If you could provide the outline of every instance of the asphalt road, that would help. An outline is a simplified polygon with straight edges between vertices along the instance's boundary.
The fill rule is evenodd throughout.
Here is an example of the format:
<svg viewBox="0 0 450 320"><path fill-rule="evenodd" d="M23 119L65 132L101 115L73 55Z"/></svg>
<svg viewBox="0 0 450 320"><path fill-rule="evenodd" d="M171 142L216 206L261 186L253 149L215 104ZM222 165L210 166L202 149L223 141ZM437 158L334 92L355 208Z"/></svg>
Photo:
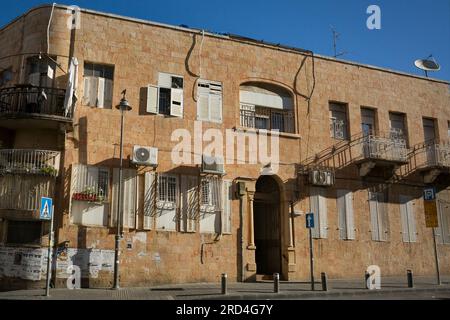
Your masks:
<svg viewBox="0 0 450 320"><path fill-rule="evenodd" d="M343 297L334 296L328 297L314 298L306 299L308 300L450 300L450 289L449 291L437 292L425 292L397 293L387 293L372 295L351 295ZM292 300L305 300L305 299L289 299Z"/></svg>

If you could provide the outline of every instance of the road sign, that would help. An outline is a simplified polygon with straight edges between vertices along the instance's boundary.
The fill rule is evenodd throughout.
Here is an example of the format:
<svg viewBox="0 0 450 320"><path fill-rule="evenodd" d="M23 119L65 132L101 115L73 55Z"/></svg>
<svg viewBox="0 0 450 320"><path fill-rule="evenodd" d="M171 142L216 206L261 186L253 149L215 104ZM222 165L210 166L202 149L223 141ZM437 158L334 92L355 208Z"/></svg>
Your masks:
<svg viewBox="0 0 450 320"><path fill-rule="evenodd" d="M307 214L306 215L306 228L310 229L314 228L314 215L313 213L309 213Z"/></svg>
<svg viewBox="0 0 450 320"><path fill-rule="evenodd" d="M438 227L438 222L437 209L436 200L432 200L434 201L424 201L424 210L426 223L426 227L429 228L434 228Z"/></svg>
<svg viewBox="0 0 450 320"><path fill-rule="evenodd" d="M423 192L424 200L427 201L432 201L436 199L436 189L433 187L429 187L431 188L425 188Z"/></svg>
<svg viewBox="0 0 450 320"><path fill-rule="evenodd" d="M51 198L47 198L43 197L41 199L40 215L40 219L43 220L51 220L52 218L53 210L53 201Z"/></svg>

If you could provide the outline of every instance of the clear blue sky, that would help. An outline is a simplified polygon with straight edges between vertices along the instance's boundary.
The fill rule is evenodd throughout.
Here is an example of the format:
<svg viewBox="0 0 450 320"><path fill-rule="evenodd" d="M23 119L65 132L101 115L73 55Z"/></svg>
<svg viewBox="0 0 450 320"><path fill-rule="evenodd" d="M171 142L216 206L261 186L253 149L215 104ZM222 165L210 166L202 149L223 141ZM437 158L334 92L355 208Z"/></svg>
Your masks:
<svg viewBox="0 0 450 320"><path fill-rule="evenodd" d="M135 0L72 0L64 4L73 4L86 8L175 25L185 24L191 27L222 33L233 33L253 38L312 50L319 54L333 56L333 50L330 24L341 33L337 51L349 51L343 59L389 68L410 73L424 75L412 65L415 60L433 54L442 67L441 71L434 73L433 77L450 81L450 0L347 0L343 1L327 0L302 1L298 0L261 0L257 1L231 0L202 0L180 1L171 0L157 1ZM30 0L26 1L3 1L0 16L0 26L4 24L32 7L42 3L42 0ZM369 30L366 26L367 15L366 10L371 3L381 7L381 30Z"/></svg>

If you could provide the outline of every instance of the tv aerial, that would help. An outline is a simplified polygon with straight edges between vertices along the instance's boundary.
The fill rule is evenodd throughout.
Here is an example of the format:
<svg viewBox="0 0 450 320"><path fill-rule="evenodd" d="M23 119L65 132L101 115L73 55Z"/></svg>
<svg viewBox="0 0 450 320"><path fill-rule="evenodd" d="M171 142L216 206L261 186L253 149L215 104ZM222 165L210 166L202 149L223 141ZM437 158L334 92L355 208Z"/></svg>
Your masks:
<svg viewBox="0 0 450 320"><path fill-rule="evenodd" d="M337 53L337 40L339 39L340 35L341 34L337 32L333 26L330 26L333 36L333 42L334 54L334 58L336 58L340 56L342 56L348 53L349 52L344 51L344 52Z"/></svg>
<svg viewBox="0 0 450 320"><path fill-rule="evenodd" d="M414 62L415 66L425 72L425 76L428 77L428 72L431 71L438 71L440 70L440 66L436 61L432 55L431 55L424 59L419 59Z"/></svg>

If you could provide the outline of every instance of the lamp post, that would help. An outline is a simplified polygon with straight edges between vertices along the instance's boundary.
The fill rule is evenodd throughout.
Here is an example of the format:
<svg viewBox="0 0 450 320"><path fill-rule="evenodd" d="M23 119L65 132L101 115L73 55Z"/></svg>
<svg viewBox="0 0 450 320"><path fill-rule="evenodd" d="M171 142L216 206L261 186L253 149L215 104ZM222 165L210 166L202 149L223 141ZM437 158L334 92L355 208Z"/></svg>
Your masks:
<svg viewBox="0 0 450 320"><path fill-rule="evenodd" d="M114 260L115 258L114 271L114 276L113 289L115 290L119 289L119 259L120 241L122 237L121 231L122 217L123 213L122 202L122 191L123 169L123 137L124 119L124 115L125 111L129 111L132 109L127 100L126 99L126 89L122 93L123 96L119 104L115 107L120 110L121 114L121 121L120 144L120 156L119 179L119 185L117 205L117 215L116 219L117 223L117 227L115 239L115 253Z"/></svg>

